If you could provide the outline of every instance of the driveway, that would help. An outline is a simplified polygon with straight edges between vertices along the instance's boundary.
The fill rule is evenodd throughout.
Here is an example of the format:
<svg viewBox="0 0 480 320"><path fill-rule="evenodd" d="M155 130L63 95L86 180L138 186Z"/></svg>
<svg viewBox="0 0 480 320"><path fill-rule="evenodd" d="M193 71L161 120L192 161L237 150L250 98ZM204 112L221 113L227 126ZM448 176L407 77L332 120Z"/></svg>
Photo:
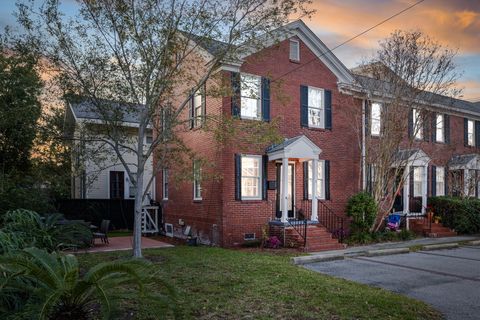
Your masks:
<svg viewBox="0 0 480 320"><path fill-rule="evenodd" d="M322 273L382 288L418 299L430 304L443 313L447 319L480 319L480 246L463 246L456 249L433 251L420 251L413 253L376 257L354 257L336 261L311 263L303 266L309 269Z"/></svg>

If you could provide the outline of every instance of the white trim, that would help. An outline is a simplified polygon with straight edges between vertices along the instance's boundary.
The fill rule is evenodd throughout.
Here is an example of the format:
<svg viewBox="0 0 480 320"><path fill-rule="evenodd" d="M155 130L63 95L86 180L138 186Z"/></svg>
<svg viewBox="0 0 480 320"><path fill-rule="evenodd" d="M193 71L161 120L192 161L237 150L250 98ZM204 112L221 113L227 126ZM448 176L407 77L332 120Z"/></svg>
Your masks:
<svg viewBox="0 0 480 320"><path fill-rule="evenodd" d="M240 119L253 120L257 120L261 121L263 117L262 111L262 77L258 75L247 73L241 72L240 75ZM258 97L256 98L257 102L257 116L255 117L246 116L242 115L242 102L244 97L242 95L242 76L250 77L259 80L259 84ZM254 98L245 97L245 98L254 100Z"/></svg>
<svg viewBox="0 0 480 320"><path fill-rule="evenodd" d="M197 181L197 179L195 179L195 170L196 172L195 163L198 162L194 160L193 163L193 175L194 173L193 181L193 185L192 183L193 189L193 200L195 201L199 201L203 200L202 193L202 189L201 182ZM196 190L197 184L199 185L200 193L200 197L196 197ZM200 176L201 174L201 167L198 168L199 174Z"/></svg>
<svg viewBox="0 0 480 320"><path fill-rule="evenodd" d="M289 145L282 149L269 153L268 154L269 161L280 160L284 158L301 159L303 161L317 158L322 151L322 150L306 136L302 135L301 137Z"/></svg>
<svg viewBox="0 0 480 320"><path fill-rule="evenodd" d="M324 129L325 127L325 114L326 116L325 107L325 90L326 89L317 87L311 86L307 86L307 124L308 128L317 128ZM320 108L312 107L310 106L309 102L309 98L310 96L309 91L310 89L315 90L317 90L321 92L321 104ZM309 113L310 109L320 110L320 125L311 125L310 122L310 117Z"/></svg>

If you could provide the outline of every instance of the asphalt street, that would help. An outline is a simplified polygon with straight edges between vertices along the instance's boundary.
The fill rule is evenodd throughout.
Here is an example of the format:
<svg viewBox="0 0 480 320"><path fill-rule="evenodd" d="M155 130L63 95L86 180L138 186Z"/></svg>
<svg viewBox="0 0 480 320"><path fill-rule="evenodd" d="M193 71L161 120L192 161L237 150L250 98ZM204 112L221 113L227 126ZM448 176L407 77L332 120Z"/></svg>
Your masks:
<svg viewBox="0 0 480 320"><path fill-rule="evenodd" d="M463 246L456 249L433 251L420 251L413 253L374 257L354 257L343 260L313 263L303 266L309 269L326 274L386 289L398 293L403 294L430 304L445 315L446 319L480 319L480 246Z"/></svg>

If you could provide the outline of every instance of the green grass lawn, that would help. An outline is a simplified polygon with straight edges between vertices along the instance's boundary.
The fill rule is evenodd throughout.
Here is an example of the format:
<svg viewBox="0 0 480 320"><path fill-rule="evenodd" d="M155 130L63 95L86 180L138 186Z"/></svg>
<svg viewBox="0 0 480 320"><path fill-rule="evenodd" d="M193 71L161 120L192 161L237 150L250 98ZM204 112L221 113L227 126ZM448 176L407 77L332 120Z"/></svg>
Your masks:
<svg viewBox="0 0 480 320"><path fill-rule="evenodd" d="M411 319L438 319L442 318L435 310L421 302L383 290L319 274L291 264L289 256L247 252L217 248L180 246L173 248L144 250L145 257L155 263L158 278L167 280L176 287L179 299L179 306L183 314L181 319ZM134 313L125 319L161 319L166 311L150 308L145 304L131 301L123 307ZM129 252L83 254L77 255L83 267L90 266L101 261L130 256Z"/></svg>

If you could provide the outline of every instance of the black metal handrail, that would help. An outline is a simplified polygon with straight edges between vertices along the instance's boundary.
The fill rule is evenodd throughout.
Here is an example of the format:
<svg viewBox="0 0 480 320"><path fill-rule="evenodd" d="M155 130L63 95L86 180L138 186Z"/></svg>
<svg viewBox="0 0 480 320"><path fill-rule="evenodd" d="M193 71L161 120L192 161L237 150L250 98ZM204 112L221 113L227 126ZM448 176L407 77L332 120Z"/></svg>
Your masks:
<svg viewBox="0 0 480 320"><path fill-rule="evenodd" d="M296 217L288 220L288 225L292 227L303 240L303 245L305 248L307 240L308 220L310 220L311 214L311 201L306 200L302 200L298 206L298 204L293 207L294 212L295 210Z"/></svg>
<svg viewBox="0 0 480 320"><path fill-rule="evenodd" d="M333 238L338 239L339 242L343 242L346 235L346 230L347 225L346 224L347 220L345 217L335 214L332 209L330 209L324 202L320 201L318 203L318 219L319 223L327 229L331 233Z"/></svg>
<svg viewBox="0 0 480 320"><path fill-rule="evenodd" d="M303 244L304 248L306 246L307 236L307 230L308 222L307 220L289 219L288 222L289 226L291 226L303 240Z"/></svg>

